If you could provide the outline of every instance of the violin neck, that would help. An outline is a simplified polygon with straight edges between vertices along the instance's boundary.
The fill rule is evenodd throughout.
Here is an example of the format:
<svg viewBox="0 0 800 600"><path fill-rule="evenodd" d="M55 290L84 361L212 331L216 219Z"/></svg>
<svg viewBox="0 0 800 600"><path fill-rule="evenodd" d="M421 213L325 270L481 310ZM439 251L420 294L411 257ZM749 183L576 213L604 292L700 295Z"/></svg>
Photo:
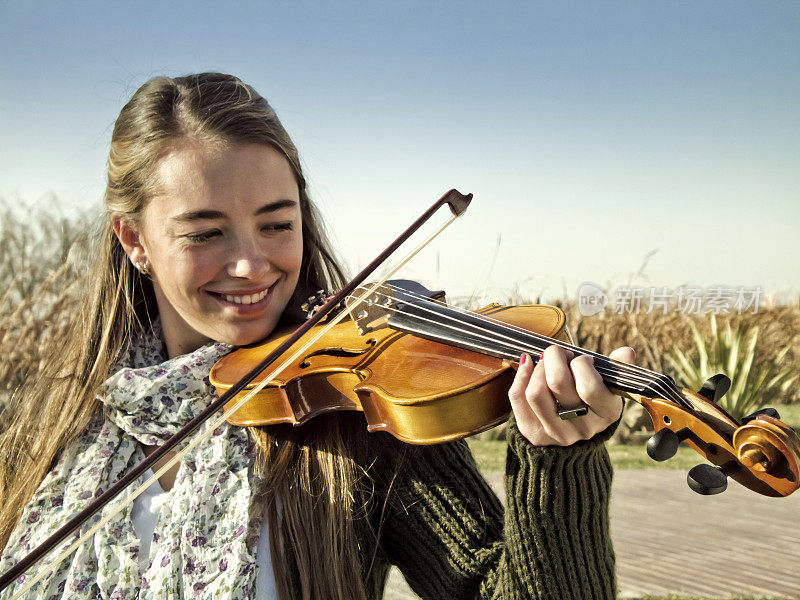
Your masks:
<svg viewBox="0 0 800 600"><path fill-rule="evenodd" d="M677 392L677 385L667 376L613 360L601 354L586 350L565 342L518 328L481 314L468 312L428 300L416 300L402 303L389 317L387 325L393 329L433 341L495 357L516 363L523 352L538 360L545 348L551 345L556 345L577 355L588 355L593 357L595 367L607 386L618 392L632 393L651 398L664 396L665 385Z"/></svg>

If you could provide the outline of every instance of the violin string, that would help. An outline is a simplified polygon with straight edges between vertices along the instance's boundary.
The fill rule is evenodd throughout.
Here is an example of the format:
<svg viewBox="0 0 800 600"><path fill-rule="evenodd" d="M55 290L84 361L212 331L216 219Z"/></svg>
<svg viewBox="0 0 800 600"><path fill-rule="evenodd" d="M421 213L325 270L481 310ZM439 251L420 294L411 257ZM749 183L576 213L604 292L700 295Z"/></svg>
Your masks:
<svg viewBox="0 0 800 600"><path fill-rule="evenodd" d="M444 306L450 309L475 318L492 322L502 328L529 335L551 344L555 344L579 354L585 354L617 363L621 369L639 371L642 375L653 376L653 380L663 376L663 374L636 365L625 363L611 359L602 354L565 342L498 320L489 315L479 313L450 304L441 304L431 301L430 298L417 292L406 290L387 282L386 286L401 293L410 295L433 306Z"/></svg>
<svg viewBox="0 0 800 600"><path fill-rule="evenodd" d="M657 378L662 377L662 374L640 366L621 362L614 359L610 359L604 355L587 349L540 334L496 319L490 316L475 312L455 305L447 304L441 304L431 301L429 297L423 295L417 292L407 290L398 287L388 282L385 286L402 293L410 295L420 300L436 306L444 306L458 312L480 319L490 321L505 329L527 334L558 345L565 349L568 349L576 353L592 355L596 358L601 358L616 362L622 369L635 370L643 374L648 374Z"/></svg>
<svg viewBox="0 0 800 600"><path fill-rule="evenodd" d="M530 331L495 319L490 316L474 312L447 304L440 304L432 301L426 296L387 284L390 288L417 298L427 306L438 307L444 306L453 310L480 320L492 322L497 326L508 331L513 331L533 337L547 345L554 344L578 354L590 355L602 362L608 362L611 366L613 371L616 364L616 370L631 373L637 373L652 385L654 389L660 390L675 401L688 408L692 408L675 384L664 375L654 371L612 359L601 354L539 334ZM454 319L433 309L428 310L438 317L443 316ZM478 327L473 324L468 324L474 328ZM419 304L414 304L419 308L423 308Z"/></svg>
<svg viewBox="0 0 800 600"><path fill-rule="evenodd" d="M350 306L346 306L326 323L318 333L300 346L294 353L258 382L217 419L208 419L211 425L188 442L186 446L169 459L145 482L111 508L107 512L98 522L67 547L51 561L42 566L37 574L13 596L11 600L19 600L37 583L45 577L67 557L74 552L129 505L151 485L198 445L211 436L215 430L226 422L230 414L234 413L265 387L290 364L299 358L318 339L326 334L329 330L348 316L368 297L450 225L459 217L452 214L448 219L388 271ZM361 286L357 289L362 289L367 286Z"/></svg>
<svg viewBox="0 0 800 600"><path fill-rule="evenodd" d="M488 341L497 344L503 344L507 347L521 352L525 352L531 354L535 360L538 360L537 353L541 353L547 346L527 346L523 344L518 340L509 336L496 336L496 332L486 329L481 329L473 324L466 324L473 328L473 330L469 330L441 323L441 321L426 318L418 315L414 315L415 319L445 327L450 330L471 335ZM606 368L599 364L596 364L596 368L600 374L608 374L607 379L622 383L627 383L633 385L639 384L643 381L650 383L650 379L617 377L617 371ZM424 308L421 309L432 313L439 317L454 320L454 318L448 315L444 315L428 309ZM397 309L387 307L386 310L397 312L402 312ZM500 338L504 338L509 341L500 340ZM514 354L515 359L519 354Z"/></svg>
<svg viewBox="0 0 800 600"><path fill-rule="evenodd" d="M415 318L447 327L452 330L470 334L497 343L501 343L500 337L514 343L508 345L520 351L531 351L528 347L519 345L521 341L516 338L486 329L482 329L474 323L464 323L431 307L440 307L444 306L477 319L494 323L498 327L510 332L517 332L533 338L546 345L540 347L533 344L534 352L542 352L547 345L555 344L573 351L577 354L584 354L592 356L596 359L595 366L599 373L608 375L610 379L615 379L635 386L643 381L647 382L685 405L685 400L679 396L677 390L672 390L661 384L662 376L648 370L629 369L630 365L584 349L514 326L481 314L454 307L433 302L428 298L414 292L403 289L398 289L402 293L418 298L424 305L414 304L417 308L435 315L439 319L443 318L454 321L460 325L468 325L473 331L443 324L439 320L435 321L415 315ZM392 297L379 291L377 294L388 299ZM631 378L624 378L625 373L629 374ZM652 373L658 377L652 377L647 373ZM603 363L608 363L609 367L605 367Z"/></svg>

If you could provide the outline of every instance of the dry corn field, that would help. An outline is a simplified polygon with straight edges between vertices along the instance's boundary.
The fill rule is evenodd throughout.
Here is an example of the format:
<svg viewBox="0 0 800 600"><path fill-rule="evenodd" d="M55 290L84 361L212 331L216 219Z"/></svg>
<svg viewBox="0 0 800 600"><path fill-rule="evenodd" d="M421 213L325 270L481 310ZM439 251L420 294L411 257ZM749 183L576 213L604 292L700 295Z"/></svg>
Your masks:
<svg viewBox="0 0 800 600"><path fill-rule="evenodd" d="M81 284L80 276L91 258L89 254L91 219L85 216L61 217L54 201L50 210L30 210L25 207L12 209L7 202L0 201L0 358L0 432L4 429L11 412L7 409L13 392L26 378L35 377L49 342L62 336L68 319L80 301ZM694 361L698 351L691 323L701 336L710 336L711 326L708 315L684 315L678 312L660 313L617 314L607 311L591 317L582 317L573 302L565 301L560 304L565 311L575 340L580 346L606 353L621 345L630 345L637 349L638 364L679 378L669 352L677 352ZM750 369L757 371L766 367L782 349L788 349L777 368L790 380L772 402L789 403L799 400L798 381L790 378L800 371L800 297L788 304L760 306L758 313L718 317L720 328L727 322L733 327L759 328ZM492 300L507 303L531 302L513 290L504 297ZM484 303L474 299L465 303L475 305Z"/></svg>

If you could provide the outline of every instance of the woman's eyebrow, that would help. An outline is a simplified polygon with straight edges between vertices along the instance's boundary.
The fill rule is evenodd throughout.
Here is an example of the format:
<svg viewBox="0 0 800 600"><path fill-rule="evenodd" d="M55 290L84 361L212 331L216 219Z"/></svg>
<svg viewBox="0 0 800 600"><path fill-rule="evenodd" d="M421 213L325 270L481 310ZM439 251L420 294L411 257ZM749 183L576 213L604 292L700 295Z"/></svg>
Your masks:
<svg viewBox="0 0 800 600"><path fill-rule="evenodd" d="M200 210L188 211L171 217L171 221L186 222L190 222L200 220L205 220L225 218L226 214L218 210L202 209ZM298 201L287 199L283 199L263 205L253 214L258 215L265 214L286 208L294 207L298 205Z"/></svg>
<svg viewBox="0 0 800 600"><path fill-rule="evenodd" d="M293 208L299 204L297 201L289 199L282 199L272 203L266 204L259 208L255 213L255 215L259 215L272 212L286 208Z"/></svg>

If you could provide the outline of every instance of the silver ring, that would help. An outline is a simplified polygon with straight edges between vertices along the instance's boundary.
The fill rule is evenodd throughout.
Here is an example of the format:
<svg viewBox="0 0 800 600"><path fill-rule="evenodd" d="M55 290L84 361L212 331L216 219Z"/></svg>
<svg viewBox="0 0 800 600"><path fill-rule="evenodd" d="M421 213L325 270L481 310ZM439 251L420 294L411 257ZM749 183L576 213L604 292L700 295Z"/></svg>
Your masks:
<svg viewBox="0 0 800 600"><path fill-rule="evenodd" d="M587 415L589 411L589 407L584 403L574 408L568 409L564 409L557 402L557 409L558 415L561 420L571 420L583 416Z"/></svg>

